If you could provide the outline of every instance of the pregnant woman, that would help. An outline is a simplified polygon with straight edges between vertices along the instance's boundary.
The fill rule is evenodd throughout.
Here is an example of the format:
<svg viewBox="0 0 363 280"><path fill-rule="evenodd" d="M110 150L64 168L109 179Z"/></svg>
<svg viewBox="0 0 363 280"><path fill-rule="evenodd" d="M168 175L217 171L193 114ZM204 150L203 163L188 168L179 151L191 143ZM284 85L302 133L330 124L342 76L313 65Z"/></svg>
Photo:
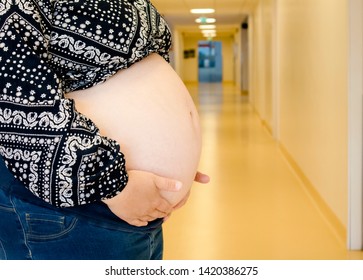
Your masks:
<svg viewBox="0 0 363 280"><path fill-rule="evenodd" d="M148 0L93 0L53 1L18 0L0 2L0 154L2 159L0 165L0 259L162 259L162 224L164 219L187 200L193 180L203 183L209 178L197 171L201 148L201 138L197 111L184 85L168 63L168 53L171 43L170 32L164 20Z"/></svg>

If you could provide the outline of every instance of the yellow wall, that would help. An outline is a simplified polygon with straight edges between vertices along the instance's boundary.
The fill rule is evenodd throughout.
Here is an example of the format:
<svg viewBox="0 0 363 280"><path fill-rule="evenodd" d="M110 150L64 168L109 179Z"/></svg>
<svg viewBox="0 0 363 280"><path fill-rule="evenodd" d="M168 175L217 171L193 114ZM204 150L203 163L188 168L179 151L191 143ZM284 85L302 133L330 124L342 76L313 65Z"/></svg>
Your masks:
<svg viewBox="0 0 363 280"><path fill-rule="evenodd" d="M198 42L201 38L198 37L184 36L183 35L184 49L182 52L181 61L182 68L183 70L181 78L182 78L184 82L197 82L198 80L198 54L197 56L198 50ZM190 49L194 49L196 54L194 58L189 58L187 59L183 58L183 52L184 50L188 50Z"/></svg>
<svg viewBox="0 0 363 280"><path fill-rule="evenodd" d="M291 156L322 198L345 227L347 226L348 209L347 148L347 99L348 95L347 76L347 58L348 38L347 13L348 5L346 0L261 0L253 18L253 30L254 64L252 68L252 94L251 99L254 106L266 123L272 125L269 111L272 107L272 98L273 86L268 78L277 71L279 78L276 85L279 97L277 116L279 120L279 141ZM273 14L265 11L277 11L276 22L272 23L277 29L277 33L271 35L271 20L275 19ZM276 64L271 64L270 50L277 45Z"/></svg>
<svg viewBox="0 0 363 280"><path fill-rule="evenodd" d="M199 36L183 35L183 48L186 50L191 49L195 49L196 53L196 58L181 59L182 63L182 71L180 75L184 82L198 82L198 60L197 56L198 48L198 41L204 40L203 36ZM234 47L235 40L234 36L220 36L215 38L216 41L222 41L222 51L223 67L222 71L223 75L223 82L234 82L235 78Z"/></svg>
<svg viewBox="0 0 363 280"><path fill-rule="evenodd" d="M273 128L272 96L273 92L272 77L272 22L273 0L263 0L257 7L251 23L253 29L252 40L252 58L253 64L252 77L253 81L251 101L252 101L255 108L269 129Z"/></svg>

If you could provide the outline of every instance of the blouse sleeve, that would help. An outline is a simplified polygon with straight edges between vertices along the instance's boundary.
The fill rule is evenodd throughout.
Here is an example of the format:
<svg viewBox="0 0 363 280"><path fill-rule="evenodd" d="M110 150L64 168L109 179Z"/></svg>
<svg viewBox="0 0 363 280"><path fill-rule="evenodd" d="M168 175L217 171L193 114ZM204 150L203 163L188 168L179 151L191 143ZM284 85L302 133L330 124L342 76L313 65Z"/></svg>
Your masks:
<svg viewBox="0 0 363 280"><path fill-rule="evenodd" d="M61 54L54 55L51 51L52 36L56 36L52 24L51 1L38 1L19 0L2 2L0 7L0 153L10 171L33 193L45 201L58 207L69 207L89 203L115 195L123 189L127 182L124 158L119 146L116 142L101 135L92 121L76 111L72 100L65 98L67 82L65 78L76 80L76 76L64 77L62 72L57 72L54 67L56 63L64 63L59 60ZM66 40L57 42L60 47L66 44ZM70 33L63 37L71 38ZM44 3L41 8L38 3ZM82 79L77 83L82 85Z"/></svg>
<svg viewBox="0 0 363 280"><path fill-rule="evenodd" d="M126 68L154 51L166 58L170 44L170 32L164 20L148 0L105 0L101 1L81 0L18 0L14 1L4 0L0 8L0 153L9 169L31 192L45 201L58 207L70 207L89 203L114 196L124 188L128 179L125 167L125 160L118 143L100 134L98 129L92 121L77 111L72 100L66 98L66 93L74 90L87 88L104 81L121 69Z"/></svg>

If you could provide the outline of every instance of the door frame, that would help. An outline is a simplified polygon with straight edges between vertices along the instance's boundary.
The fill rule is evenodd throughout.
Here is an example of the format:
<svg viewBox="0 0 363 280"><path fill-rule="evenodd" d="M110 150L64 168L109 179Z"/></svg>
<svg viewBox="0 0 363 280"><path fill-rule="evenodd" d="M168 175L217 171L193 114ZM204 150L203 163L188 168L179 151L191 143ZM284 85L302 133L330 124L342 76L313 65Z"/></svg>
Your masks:
<svg viewBox="0 0 363 280"><path fill-rule="evenodd" d="M363 14L363 1L359 0L349 0L348 14L349 24L349 45L348 54L349 66L348 81L349 85L348 100L348 192L348 217L347 240L347 246L349 250L363 250L363 244L363 166L362 162L363 156L363 102Z"/></svg>

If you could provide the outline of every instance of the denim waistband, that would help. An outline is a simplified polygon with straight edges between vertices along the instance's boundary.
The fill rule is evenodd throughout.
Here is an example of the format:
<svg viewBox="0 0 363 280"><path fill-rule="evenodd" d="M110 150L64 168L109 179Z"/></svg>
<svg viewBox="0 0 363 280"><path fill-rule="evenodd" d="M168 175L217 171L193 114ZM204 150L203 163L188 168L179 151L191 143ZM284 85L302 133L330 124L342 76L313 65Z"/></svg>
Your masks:
<svg viewBox="0 0 363 280"><path fill-rule="evenodd" d="M5 190L10 187L9 186L14 180L15 179L13 175L9 172L2 157L0 155L0 188Z"/></svg>
<svg viewBox="0 0 363 280"><path fill-rule="evenodd" d="M160 227L163 223L163 219L158 219L147 224L149 225L142 227L135 227L122 220L110 211L106 204L105 204L100 201L81 206L62 208L57 208L43 201L28 190L23 184L23 183L16 179L7 168L1 156L0 157L0 188L6 193L14 195L21 199L33 204L60 212L68 213L87 220L91 222L93 221L99 224L105 223L108 227L113 226L117 229L121 227L125 230L129 230L133 232L138 231L143 232L153 230Z"/></svg>

